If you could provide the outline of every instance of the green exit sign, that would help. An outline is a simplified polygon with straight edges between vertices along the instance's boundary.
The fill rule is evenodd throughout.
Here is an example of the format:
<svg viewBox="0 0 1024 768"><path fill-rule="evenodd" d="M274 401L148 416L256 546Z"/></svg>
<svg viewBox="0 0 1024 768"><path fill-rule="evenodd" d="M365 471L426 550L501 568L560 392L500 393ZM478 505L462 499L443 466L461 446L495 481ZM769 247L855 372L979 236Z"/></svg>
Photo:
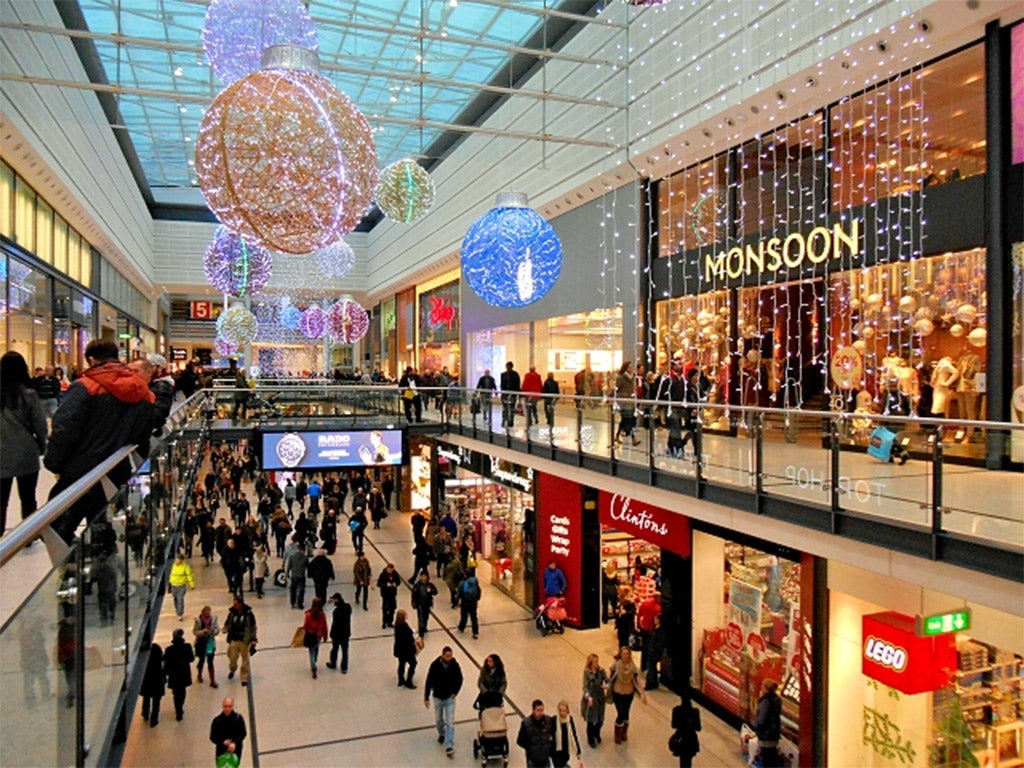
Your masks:
<svg viewBox="0 0 1024 768"><path fill-rule="evenodd" d="M944 613L917 617L917 635L926 637L965 631L971 627L971 615L969 609L962 609Z"/></svg>

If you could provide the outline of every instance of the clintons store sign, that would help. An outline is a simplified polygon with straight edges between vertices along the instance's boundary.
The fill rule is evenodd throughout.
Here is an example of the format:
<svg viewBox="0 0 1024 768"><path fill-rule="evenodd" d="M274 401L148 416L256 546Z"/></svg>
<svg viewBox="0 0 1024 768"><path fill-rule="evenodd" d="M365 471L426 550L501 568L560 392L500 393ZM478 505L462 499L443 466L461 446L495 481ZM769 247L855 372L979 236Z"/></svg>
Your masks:
<svg viewBox="0 0 1024 768"><path fill-rule="evenodd" d="M600 490L598 502L600 522L604 525L634 536L685 557L690 556L690 538L689 521L686 516L621 495Z"/></svg>

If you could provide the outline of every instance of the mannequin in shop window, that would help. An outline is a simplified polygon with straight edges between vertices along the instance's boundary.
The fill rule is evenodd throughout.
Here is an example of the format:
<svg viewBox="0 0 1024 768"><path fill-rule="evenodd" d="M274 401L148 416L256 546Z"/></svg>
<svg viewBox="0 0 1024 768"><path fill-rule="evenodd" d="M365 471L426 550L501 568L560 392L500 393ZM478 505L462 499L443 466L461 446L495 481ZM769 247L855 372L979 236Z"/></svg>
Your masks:
<svg viewBox="0 0 1024 768"><path fill-rule="evenodd" d="M919 395L917 373L913 368L909 366L904 358L898 357L886 358L883 380L883 412L887 415L911 415L913 411L913 406Z"/></svg>
<svg viewBox="0 0 1024 768"><path fill-rule="evenodd" d="M934 369L931 377L932 395L932 405L931 412L933 416L948 417L953 388L959 377L959 372L951 357L945 356L939 360Z"/></svg>
<svg viewBox="0 0 1024 768"><path fill-rule="evenodd" d="M956 394L958 406L958 417L969 420L978 420L980 416L980 399L978 391L976 378L983 368L980 356L972 351L967 350L957 361L957 367L959 376L956 386ZM969 436L965 436L965 442L969 440Z"/></svg>

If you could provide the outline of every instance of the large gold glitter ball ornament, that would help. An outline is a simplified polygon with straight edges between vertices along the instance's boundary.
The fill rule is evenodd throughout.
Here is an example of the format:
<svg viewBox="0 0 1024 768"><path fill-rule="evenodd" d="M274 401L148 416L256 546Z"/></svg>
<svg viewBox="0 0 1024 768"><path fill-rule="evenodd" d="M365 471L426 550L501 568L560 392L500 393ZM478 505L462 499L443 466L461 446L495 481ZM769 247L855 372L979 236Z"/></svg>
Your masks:
<svg viewBox="0 0 1024 768"><path fill-rule="evenodd" d="M254 314L241 304L237 304L230 307L220 314L217 321L217 333L219 337L237 347L241 347L251 342L255 337L257 329L257 320Z"/></svg>
<svg viewBox="0 0 1024 768"><path fill-rule="evenodd" d="M406 223L411 223L425 215L432 205L434 196L434 185L429 173L413 160L406 158L389 165L381 171L375 195L376 204L388 218Z"/></svg>
<svg viewBox="0 0 1024 768"><path fill-rule="evenodd" d="M196 144L196 166L199 184L210 208L222 222L242 238L285 253L305 254L334 242L355 228L369 207L377 179L376 151L369 123L349 99L322 76L310 71L270 68L257 71L231 84L215 98L203 119Z"/></svg>

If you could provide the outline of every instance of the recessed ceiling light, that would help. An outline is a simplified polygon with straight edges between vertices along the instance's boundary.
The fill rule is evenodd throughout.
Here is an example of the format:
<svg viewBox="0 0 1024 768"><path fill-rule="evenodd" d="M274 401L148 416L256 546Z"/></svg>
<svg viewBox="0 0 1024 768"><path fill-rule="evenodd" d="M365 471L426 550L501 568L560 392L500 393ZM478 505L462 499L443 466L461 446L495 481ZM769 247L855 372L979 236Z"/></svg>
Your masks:
<svg viewBox="0 0 1024 768"><path fill-rule="evenodd" d="M182 67L180 66L176 66L173 71L174 76L179 77L183 75L184 71Z"/></svg>

